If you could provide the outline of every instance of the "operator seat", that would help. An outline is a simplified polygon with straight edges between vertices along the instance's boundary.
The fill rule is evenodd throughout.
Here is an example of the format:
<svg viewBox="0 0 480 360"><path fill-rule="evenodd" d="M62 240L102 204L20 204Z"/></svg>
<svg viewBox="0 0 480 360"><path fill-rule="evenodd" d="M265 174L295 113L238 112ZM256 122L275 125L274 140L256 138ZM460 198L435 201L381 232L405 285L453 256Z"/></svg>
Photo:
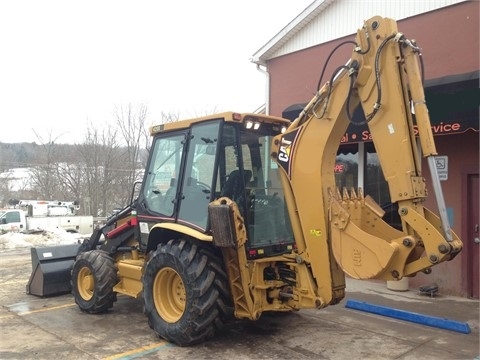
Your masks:
<svg viewBox="0 0 480 360"><path fill-rule="evenodd" d="M240 171L237 169L231 172L228 177L220 193L220 196L224 196L229 198L237 203L241 212L245 216L244 210L245 202L245 189L244 185L248 184L251 179L252 175L252 170L244 170L244 184L241 180Z"/></svg>
<svg viewBox="0 0 480 360"><path fill-rule="evenodd" d="M242 194L244 189L242 182L241 183L240 171L237 169L231 172L227 178L221 191L220 196L228 197L233 200ZM244 170L244 180L246 185L250 180L252 175L252 171L248 170Z"/></svg>

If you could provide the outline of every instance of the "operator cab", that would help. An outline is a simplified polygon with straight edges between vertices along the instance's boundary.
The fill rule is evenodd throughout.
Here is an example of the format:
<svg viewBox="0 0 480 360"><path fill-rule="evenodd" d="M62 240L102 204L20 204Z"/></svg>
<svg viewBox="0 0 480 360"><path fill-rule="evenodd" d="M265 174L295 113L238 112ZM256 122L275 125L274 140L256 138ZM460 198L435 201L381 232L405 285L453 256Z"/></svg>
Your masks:
<svg viewBox="0 0 480 360"><path fill-rule="evenodd" d="M270 158L270 145L274 136L280 134L282 126L266 117L257 122L249 121L228 121L224 118L220 117L191 123L189 127L160 133L155 136L139 202L139 212L145 211L152 219L152 223L165 222L175 222L209 234L208 203L221 197L227 197L235 201L244 219L247 229L247 254L250 259L290 252L294 246L294 241L277 166Z"/></svg>

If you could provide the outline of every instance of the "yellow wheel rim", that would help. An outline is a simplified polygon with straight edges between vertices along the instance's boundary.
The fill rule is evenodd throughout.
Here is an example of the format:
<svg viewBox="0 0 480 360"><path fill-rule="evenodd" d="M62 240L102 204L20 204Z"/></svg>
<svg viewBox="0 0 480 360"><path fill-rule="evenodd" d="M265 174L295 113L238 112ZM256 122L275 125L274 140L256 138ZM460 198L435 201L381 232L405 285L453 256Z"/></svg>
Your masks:
<svg viewBox="0 0 480 360"><path fill-rule="evenodd" d="M87 301L93 297L94 289L94 279L93 275L91 271L88 267L84 267L80 269L78 274L77 281L78 292L82 298Z"/></svg>
<svg viewBox="0 0 480 360"><path fill-rule="evenodd" d="M153 296L156 309L158 313L166 322L173 323L179 320L185 311L186 301L186 291L182 280L179 274L171 268L163 268L156 274L153 286Z"/></svg>

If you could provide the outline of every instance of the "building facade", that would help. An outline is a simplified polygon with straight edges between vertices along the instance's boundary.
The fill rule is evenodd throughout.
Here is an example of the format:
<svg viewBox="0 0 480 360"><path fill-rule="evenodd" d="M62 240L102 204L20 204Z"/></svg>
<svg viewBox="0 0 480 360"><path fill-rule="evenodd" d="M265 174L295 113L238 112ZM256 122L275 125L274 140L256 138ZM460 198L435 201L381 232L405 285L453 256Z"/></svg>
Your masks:
<svg viewBox="0 0 480 360"><path fill-rule="evenodd" d="M438 152L437 167L439 171L450 223L464 243L464 250L453 260L436 266L430 275L419 274L410 280L410 288L436 282L442 293L478 298L479 294L479 122L480 93L479 88L479 1L436 0L415 2L388 1L316 0L266 44L254 54L252 60L267 75L267 87L266 112L272 115L282 116L293 120L314 95L325 60L339 44L347 40L354 40L356 30L362 26L364 20L376 15L397 19L399 30L409 38L415 39L421 48L424 65L425 94ZM350 126L342 140L337 157L336 176L338 186L361 187L381 204L394 221L396 214L395 208L390 208L388 191L367 127L356 127ZM352 46L343 46L335 52L326 68L324 82L328 79L335 68L346 63L351 54ZM425 205L436 212L437 206L434 197L429 197ZM430 189L432 188L427 163L422 168Z"/></svg>

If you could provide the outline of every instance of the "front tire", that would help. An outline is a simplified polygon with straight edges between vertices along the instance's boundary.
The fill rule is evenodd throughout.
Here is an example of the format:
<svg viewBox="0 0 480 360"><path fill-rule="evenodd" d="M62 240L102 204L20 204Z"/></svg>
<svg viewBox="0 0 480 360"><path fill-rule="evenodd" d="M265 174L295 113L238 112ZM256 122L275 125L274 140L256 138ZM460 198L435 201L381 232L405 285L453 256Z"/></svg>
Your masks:
<svg viewBox="0 0 480 360"><path fill-rule="evenodd" d="M161 337L180 346L187 346L202 342L212 337L223 324L227 317L228 285L219 258L208 251L189 241L181 240L171 240L165 244L160 244L147 263L143 279L144 310L151 328Z"/></svg>
<svg viewBox="0 0 480 360"><path fill-rule="evenodd" d="M89 313L102 313L113 307L113 303L117 300L113 288L118 281L117 274L113 258L107 252L100 250L93 250L85 252L79 254L72 268L71 277L72 293L79 308L83 311Z"/></svg>

